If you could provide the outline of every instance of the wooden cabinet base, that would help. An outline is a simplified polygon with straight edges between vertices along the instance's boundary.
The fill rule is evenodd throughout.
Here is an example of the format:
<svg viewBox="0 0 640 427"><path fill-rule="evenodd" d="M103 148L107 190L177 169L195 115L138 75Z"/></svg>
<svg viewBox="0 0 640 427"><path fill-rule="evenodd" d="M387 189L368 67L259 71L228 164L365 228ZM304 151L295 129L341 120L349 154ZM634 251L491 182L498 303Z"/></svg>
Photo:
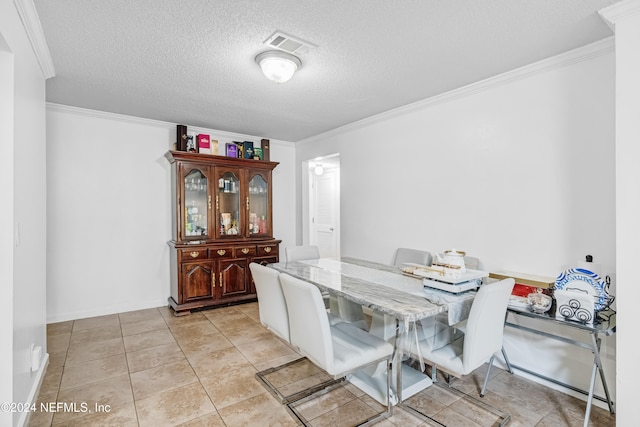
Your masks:
<svg viewBox="0 0 640 427"><path fill-rule="evenodd" d="M279 262L279 239L247 239L221 242L191 243L180 243L170 240L170 271L171 275L169 304L176 316L188 315L191 310L231 305L245 302L256 301L257 295L249 267L252 262L263 264Z"/></svg>
<svg viewBox="0 0 640 427"><path fill-rule="evenodd" d="M179 304L171 297L168 298L169 307L172 309L174 316L179 317L191 314L191 310L210 309L220 307L224 307L258 301L255 294L253 295L247 295L233 301L217 300L213 300L211 299L183 304Z"/></svg>

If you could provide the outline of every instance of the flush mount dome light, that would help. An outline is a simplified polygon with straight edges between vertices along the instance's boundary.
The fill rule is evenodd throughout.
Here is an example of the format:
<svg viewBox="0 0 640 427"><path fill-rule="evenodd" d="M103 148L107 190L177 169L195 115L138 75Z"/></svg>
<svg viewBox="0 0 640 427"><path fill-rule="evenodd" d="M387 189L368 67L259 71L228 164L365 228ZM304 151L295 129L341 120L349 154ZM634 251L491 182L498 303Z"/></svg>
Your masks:
<svg viewBox="0 0 640 427"><path fill-rule="evenodd" d="M277 83L282 83L291 79L296 70L302 66L301 62L299 58L283 51L271 50L258 54L255 59L256 63L260 66L264 75L269 79Z"/></svg>

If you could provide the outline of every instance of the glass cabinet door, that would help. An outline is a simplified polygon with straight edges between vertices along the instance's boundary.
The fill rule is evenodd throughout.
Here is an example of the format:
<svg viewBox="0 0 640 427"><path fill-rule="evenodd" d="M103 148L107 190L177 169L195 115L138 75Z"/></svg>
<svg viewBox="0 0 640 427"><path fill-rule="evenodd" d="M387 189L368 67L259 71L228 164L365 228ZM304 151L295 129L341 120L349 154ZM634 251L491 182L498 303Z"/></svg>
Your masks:
<svg viewBox="0 0 640 427"><path fill-rule="evenodd" d="M218 175L218 192L216 198L216 206L218 214L218 225L219 229L217 233L219 237L228 236L236 236L242 233L241 223L240 194L240 172L226 171Z"/></svg>
<svg viewBox="0 0 640 427"><path fill-rule="evenodd" d="M191 169L184 177L184 228L184 236L188 237L201 236L209 236L208 224L209 188L207 176L200 169Z"/></svg>
<svg viewBox="0 0 640 427"><path fill-rule="evenodd" d="M268 184L266 179L258 173L250 177L248 186L249 216L249 222L248 226L250 235L270 235L269 225L270 223L269 212L269 203Z"/></svg>

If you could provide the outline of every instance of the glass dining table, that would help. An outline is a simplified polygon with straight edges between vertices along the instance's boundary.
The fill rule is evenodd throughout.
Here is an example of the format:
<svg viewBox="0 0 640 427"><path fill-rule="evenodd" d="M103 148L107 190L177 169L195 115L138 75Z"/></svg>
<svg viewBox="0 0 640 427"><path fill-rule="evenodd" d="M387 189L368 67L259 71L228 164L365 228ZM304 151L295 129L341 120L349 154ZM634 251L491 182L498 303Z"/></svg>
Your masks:
<svg viewBox="0 0 640 427"><path fill-rule="evenodd" d="M270 268L316 285L321 291L325 291L337 298L343 298L370 309L372 313L379 315L392 324L394 331L392 338L394 346L394 356L392 366L395 381L392 387L392 404L396 404L430 386L432 382L430 378L422 372L402 362L404 355L401 350L401 340L418 340L416 323L435 317L446 318L447 325L453 325L467 318L476 292L472 290L459 294L455 294L435 289L425 288L421 279L405 275L398 267L349 257L325 258L268 264ZM351 383L386 406L386 374L382 375L378 372L361 372L350 378Z"/></svg>

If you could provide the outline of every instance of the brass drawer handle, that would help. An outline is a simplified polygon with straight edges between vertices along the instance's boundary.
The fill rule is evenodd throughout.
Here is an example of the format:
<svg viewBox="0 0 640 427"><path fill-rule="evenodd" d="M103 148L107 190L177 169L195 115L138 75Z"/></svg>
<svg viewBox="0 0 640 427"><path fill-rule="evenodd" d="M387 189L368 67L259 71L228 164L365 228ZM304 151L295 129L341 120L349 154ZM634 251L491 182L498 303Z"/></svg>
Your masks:
<svg viewBox="0 0 640 427"><path fill-rule="evenodd" d="M192 258L197 258L199 256L199 252L197 251L193 251L189 253Z"/></svg>
<svg viewBox="0 0 640 427"><path fill-rule="evenodd" d="M219 287L223 288L222 287L223 283L222 284L223 280L222 273L221 271L219 274Z"/></svg>
<svg viewBox="0 0 640 427"><path fill-rule="evenodd" d="M217 253L220 257L221 256L225 255L226 251L227 250L220 249L222 250L218 250Z"/></svg>
<svg viewBox="0 0 640 427"><path fill-rule="evenodd" d="M270 253L272 249L271 247L267 247L265 249L264 247L264 251L267 253Z"/></svg>
<svg viewBox="0 0 640 427"><path fill-rule="evenodd" d="M241 249L241 252L246 255L247 254L248 254L250 250L248 248L245 248Z"/></svg>

